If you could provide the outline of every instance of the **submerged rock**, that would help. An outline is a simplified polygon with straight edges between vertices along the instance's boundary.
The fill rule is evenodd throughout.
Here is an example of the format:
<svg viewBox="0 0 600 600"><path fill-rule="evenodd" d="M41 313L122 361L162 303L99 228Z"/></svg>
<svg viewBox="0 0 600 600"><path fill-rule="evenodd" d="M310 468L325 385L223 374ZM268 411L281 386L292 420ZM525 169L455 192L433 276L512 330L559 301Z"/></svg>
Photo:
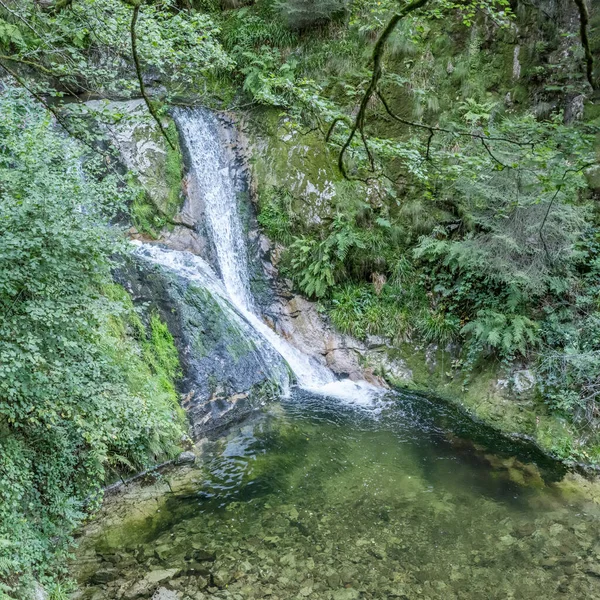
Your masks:
<svg viewBox="0 0 600 600"><path fill-rule="evenodd" d="M160 582L174 578L181 570L177 568L172 569L159 569L150 571L146 576L145 579L152 584Z"/></svg>
<svg viewBox="0 0 600 600"><path fill-rule="evenodd" d="M152 600L178 600L182 596L177 592L160 586L152 596Z"/></svg>

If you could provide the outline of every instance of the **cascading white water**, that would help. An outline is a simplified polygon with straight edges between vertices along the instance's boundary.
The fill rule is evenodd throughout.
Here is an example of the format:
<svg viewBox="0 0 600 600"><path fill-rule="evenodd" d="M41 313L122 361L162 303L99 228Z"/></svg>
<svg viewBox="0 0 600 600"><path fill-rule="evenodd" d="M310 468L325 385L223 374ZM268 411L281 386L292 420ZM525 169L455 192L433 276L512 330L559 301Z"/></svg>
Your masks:
<svg viewBox="0 0 600 600"><path fill-rule="evenodd" d="M278 382L284 394L289 393L289 372L282 360L282 353L278 351L265 332L270 332L273 336L278 337L266 325L259 323L263 327L258 327L248 317L249 313L241 310L232 302L222 283L208 263L200 257L189 252L172 250L150 244L145 244L138 241L131 242L137 247L136 254L175 273L186 281L197 283L202 289L206 290L227 316L228 320L238 330L240 337L247 340L250 345L255 348L266 373L274 380Z"/></svg>
<svg viewBox="0 0 600 600"><path fill-rule="evenodd" d="M235 188L230 171L230 166L218 135L219 125L215 118L209 111L198 109L193 111L177 110L175 116L191 162L191 174L196 184L191 192L201 194L205 210L209 232L216 251L216 256L223 284L232 302L239 308L253 312L253 299L249 287L246 245L237 209Z"/></svg>
<svg viewBox="0 0 600 600"><path fill-rule="evenodd" d="M330 370L315 359L302 353L268 327L257 314L250 289L247 261L247 251L238 211L235 187L228 160L219 138L219 125L215 117L208 110L178 110L175 115L185 146L191 161L191 176L194 180L193 193L200 194L204 205L208 228L216 253L216 257L222 280L222 285L208 264L201 258L192 254L143 244L138 252L147 258L172 270L185 278L198 281L214 295L245 320L263 340L255 345L260 349L261 343L266 343L285 360L293 372L300 387L315 393L333 396L355 403L369 403L372 398L381 394L381 390L363 381L337 380Z"/></svg>

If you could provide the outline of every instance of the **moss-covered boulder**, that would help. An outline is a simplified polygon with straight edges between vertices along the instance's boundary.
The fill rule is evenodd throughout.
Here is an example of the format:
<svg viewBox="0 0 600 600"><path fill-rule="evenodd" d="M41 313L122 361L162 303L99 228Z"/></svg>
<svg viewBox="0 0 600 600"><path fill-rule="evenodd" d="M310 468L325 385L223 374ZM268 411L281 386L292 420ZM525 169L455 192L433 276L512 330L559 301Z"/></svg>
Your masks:
<svg viewBox="0 0 600 600"><path fill-rule="evenodd" d="M140 233L156 237L165 225L172 224L183 200L182 186L183 164L182 156L178 146L178 134L173 120L169 117L163 117L163 125L175 148L168 144L142 99L120 102L90 101L87 106L100 121L102 129L109 139L118 149L124 166L136 177L141 189L131 208L131 214L134 226Z"/></svg>

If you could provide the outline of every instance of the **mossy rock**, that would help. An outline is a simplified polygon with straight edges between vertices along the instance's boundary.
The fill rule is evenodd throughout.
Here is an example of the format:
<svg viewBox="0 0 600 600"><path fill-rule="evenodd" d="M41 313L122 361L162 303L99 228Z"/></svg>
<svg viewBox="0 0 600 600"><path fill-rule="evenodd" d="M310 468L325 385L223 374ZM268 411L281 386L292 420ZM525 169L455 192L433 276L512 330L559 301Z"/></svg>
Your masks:
<svg viewBox="0 0 600 600"><path fill-rule="evenodd" d="M110 127L110 137L119 149L122 162L135 176L140 187L139 193L130 208L134 226L141 232L157 238L161 228L170 224L182 205L183 197L182 189L183 161L178 140L178 133L173 120L169 117L163 117L163 125L175 148L168 144L154 119L149 113L143 100L133 100L124 102L90 102L91 108L107 111L115 122Z"/></svg>
<svg viewBox="0 0 600 600"><path fill-rule="evenodd" d="M258 202L260 209L279 190L285 190L291 200L290 210L301 221L304 228L316 226L333 215L338 198L350 203L355 198L361 198L367 195L364 187L344 180L337 167L337 153L327 146L322 134L318 132L305 133L295 128L291 122L274 109L263 109L250 114L247 135L249 136L254 197Z"/></svg>

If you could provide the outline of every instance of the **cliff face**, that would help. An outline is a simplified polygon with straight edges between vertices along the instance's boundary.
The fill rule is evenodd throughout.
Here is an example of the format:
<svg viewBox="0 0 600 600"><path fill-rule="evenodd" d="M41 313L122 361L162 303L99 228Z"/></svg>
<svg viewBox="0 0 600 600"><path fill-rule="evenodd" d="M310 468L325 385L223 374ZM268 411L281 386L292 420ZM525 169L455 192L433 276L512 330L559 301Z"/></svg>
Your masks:
<svg viewBox="0 0 600 600"><path fill-rule="evenodd" d="M275 108L257 107L228 111L222 133L238 182L238 201L248 242L252 291L268 324L303 351L313 355L340 375L431 391L457 402L475 416L508 433L532 437L546 450L568 457L581 436L562 416L552 415L540 400L532 361L523 358L502 364L493 357L482 361L466 375L460 368L465 356L460 343L429 340L409 333L400 335L387 326L356 336L338 331L329 301L318 304L302 296L289 268L289 242L307 233L317 240L326 239L336 218L352 213L347 207L366 207L373 212L396 215L394 225L413 244L427 230L410 211L419 208L432 223L439 215L439 207L429 210L422 197L415 204L415 190L403 181L394 185L375 178L366 185L345 180L338 171L336 147L325 142L322 131L305 129L294 115ZM405 119L434 124L457 112L457 105L473 103L477 110L491 113L492 120L532 112L539 120L560 114L565 123L596 122L598 99L586 83L579 33L579 15L574 2L515 3L515 25L503 30L488 18L479 18L467 29L459 20L427 21L418 32L402 28L392 37L385 68L401 85L385 84L391 109ZM194 195L189 177L184 178L181 210L168 201L177 185L164 183L169 150L151 122L148 131L122 136L124 162L140 171L148 202L155 207L156 226L144 228L143 218L131 235L147 239L148 234L173 249L192 251L215 266L214 249L207 234L202 198ZM344 94L353 97L331 71L331 66L312 60L320 48L332 44L333 52L328 61L348 61L335 53L344 30L332 28L315 37L310 32L290 37L289 56L298 56L304 73L322 86L323 94L344 105ZM373 110L368 118L370 132L400 141L409 139L410 131ZM359 275L376 286L385 286L386 277L371 264L368 273ZM598 171L592 167L586 171L591 192L598 194ZM592 47L597 48L597 9L591 6ZM257 382L237 383L224 392L224 398ZM366 56L372 45L371 37L365 36L361 52ZM221 96L240 91L228 81ZM410 313L405 317L409 331L418 317ZM260 14L259 4L242 10ZM345 63L349 74L359 65ZM236 19L236 8L224 18ZM211 94L202 101L216 102ZM196 103L193 93L187 100Z"/></svg>

